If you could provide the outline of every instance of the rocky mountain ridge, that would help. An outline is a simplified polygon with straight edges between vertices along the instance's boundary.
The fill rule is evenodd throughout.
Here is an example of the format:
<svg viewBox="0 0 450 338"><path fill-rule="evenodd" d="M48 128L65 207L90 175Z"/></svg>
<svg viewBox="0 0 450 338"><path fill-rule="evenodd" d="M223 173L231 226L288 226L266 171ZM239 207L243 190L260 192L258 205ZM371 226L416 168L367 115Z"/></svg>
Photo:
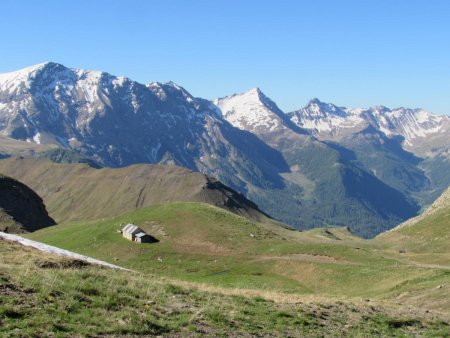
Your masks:
<svg viewBox="0 0 450 338"><path fill-rule="evenodd" d="M310 130L312 134L321 139L339 139L347 135L352 132L360 131L370 125L386 135L388 137L399 137L403 138L403 143L407 149L414 151L415 145L421 142L426 138L436 134L443 134L450 135L450 117L433 114L422 109L412 109L403 107L392 109L382 106L377 106L369 108L353 108L339 107L330 103L324 103L317 99L313 99L305 107L288 114L293 122L300 127Z"/></svg>

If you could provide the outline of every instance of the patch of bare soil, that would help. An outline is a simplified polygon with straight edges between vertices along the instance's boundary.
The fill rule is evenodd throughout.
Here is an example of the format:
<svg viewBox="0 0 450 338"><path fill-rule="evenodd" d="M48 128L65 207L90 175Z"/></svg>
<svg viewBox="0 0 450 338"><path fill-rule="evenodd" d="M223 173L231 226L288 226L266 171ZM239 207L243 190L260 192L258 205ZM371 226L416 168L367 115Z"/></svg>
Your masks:
<svg viewBox="0 0 450 338"><path fill-rule="evenodd" d="M18 297L31 294L35 292L35 290L31 288L21 288L15 284L11 282L11 280L4 275L0 273L0 296L17 297Z"/></svg>
<svg viewBox="0 0 450 338"><path fill-rule="evenodd" d="M40 268L49 269L80 269L85 267L90 266L90 263L81 260L75 259L64 259L59 261L55 260L41 260L35 261L35 265Z"/></svg>

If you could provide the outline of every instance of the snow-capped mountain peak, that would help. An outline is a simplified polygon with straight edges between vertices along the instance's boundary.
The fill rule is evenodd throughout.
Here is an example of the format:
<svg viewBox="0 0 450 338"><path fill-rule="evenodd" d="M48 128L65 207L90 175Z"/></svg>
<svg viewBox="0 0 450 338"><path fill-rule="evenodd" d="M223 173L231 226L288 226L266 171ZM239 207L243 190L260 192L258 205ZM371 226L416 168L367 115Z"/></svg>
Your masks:
<svg viewBox="0 0 450 338"><path fill-rule="evenodd" d="M371 125L389 137L398 136L404 137L405 146L412 146L415 140L426 137L432 134L439 133L445 130L450 123L450 118L445 116L440 116L432 114L421 109L410 109L401 107L393 109L380 105L369 108L351 108L339 107L330 103L324 103L317 99L312 99L305 107L288 114L291 120L298 126L309 130L316 136L322 139L332 139L344 137L350 133L359 131Z"/></svg>
<svg viewBox="0 0 450 338"><path fill-rule="evenodd" d="M315 134L325 133L333 135L339 132L342 128L346 129L351 128L361 123L362 119L358 116L350 113L346 108L340 107L330 103L325 103L316 98L314 98L304 107L288 114L293 122L298 126L310 130Z"/></svg>
<svg viewBox="0 0 450 338"><path fill-rule="evenodd" d="M362 113L369 122L388 136L401 135L404 139L405 145L412 146L416 139L424 138L432 134L439 133L446 130L450 124L450 117L435 115L422 109L412 109L400 107L392 110L383 106L378 106L367 110Z"/></svg>
<svg viewBox="0 0 450 338"><path fill-rule="evenodd" d="M310 100L308 104L304 109L304 113L306 113L312 116L316 115L319 116L336 116L347 117L347 113L344 108L342 108L330 103L325 103L321 101L317 98L313 98L315 99Z"/></svg>
<svg viewBox="0 0 450 338"><path fill-rule="evenodd" d="M240 129L258 133L271 132L276 130L285 128L284 119L285 114L277 107L275 103L266 96L263 93L259 88L255 87L244 93L236 94L226 97L214 100L214 104L220 109L224 118L234 126Z"/></svg>
<svg viewBox="0 0 450 338"><path fill-rule="evenodd" d="M0 87L2 91L11 94L17 93L17 90L21 88L29 88L31 83L31 79L35 78L37 73L49 66L52 62L45 62L24 68L20 70L6 73L0 74Z"/></svg>

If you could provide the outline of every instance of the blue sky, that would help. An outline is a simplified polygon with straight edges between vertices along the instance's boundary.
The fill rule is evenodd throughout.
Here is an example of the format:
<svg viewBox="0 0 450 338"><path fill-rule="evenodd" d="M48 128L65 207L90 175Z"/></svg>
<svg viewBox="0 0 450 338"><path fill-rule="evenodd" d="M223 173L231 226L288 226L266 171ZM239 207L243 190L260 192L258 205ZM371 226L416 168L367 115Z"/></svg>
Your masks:
<svg viewBox="0 0 450 338"><path fill-rule="evenodd" d="M349 106L368 106L382 104L392 107L404 106L425 108L436 113L450 113L450 1L430 0L299 0L295 1L213 0L115 1L111 0L41 1L1 0L0 5L1 18L0 72L7 72L45 61L55 61L67 66L107 71L116 75L124 75L141 82L172 80L183 86L194 95L210 99L248 90L257 85L284 110L289 111L305 105L310 98L317 97L324 101Z"/></svg>

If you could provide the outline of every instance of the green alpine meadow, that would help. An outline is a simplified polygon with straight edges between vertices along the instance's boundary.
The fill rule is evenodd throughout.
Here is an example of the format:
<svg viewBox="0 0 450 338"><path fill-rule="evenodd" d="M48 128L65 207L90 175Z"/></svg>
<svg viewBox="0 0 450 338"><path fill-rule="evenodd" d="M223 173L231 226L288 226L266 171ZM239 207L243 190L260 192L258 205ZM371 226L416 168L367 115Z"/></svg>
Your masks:
<svg viewBox="0 0 450 338"><path fill-rule="evenodd" d="M0 338L272 337L277 338L410 338L450 338L450 23L450 2L443 0L428 1L288 0L280 1L198 0L194 1L118 0L14 0L0 3Z"/></svg>

